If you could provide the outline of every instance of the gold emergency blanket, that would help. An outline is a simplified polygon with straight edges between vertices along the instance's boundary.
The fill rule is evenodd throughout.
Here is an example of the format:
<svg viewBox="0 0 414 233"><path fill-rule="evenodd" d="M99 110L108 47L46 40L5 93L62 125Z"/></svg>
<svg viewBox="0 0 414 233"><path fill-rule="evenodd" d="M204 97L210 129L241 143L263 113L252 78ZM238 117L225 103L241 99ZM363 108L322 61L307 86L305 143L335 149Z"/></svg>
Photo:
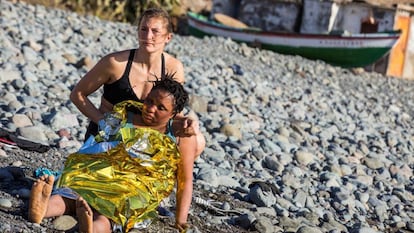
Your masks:
<svg viewBox="0 0 414 233"><path fill-rule="evenodd" d="M94 154L84 154L76 153L69 155L57 185L59 187L69 187L85 199L91 207L123 227L124 231L128 232L136 223L157 216L156 209L161 201L170 194L175 184L176 172L179 160L179 153L175 143L168 136L148 128L124 128L119 131L122 135L122 142L115 147L105 152Z"/></svg>

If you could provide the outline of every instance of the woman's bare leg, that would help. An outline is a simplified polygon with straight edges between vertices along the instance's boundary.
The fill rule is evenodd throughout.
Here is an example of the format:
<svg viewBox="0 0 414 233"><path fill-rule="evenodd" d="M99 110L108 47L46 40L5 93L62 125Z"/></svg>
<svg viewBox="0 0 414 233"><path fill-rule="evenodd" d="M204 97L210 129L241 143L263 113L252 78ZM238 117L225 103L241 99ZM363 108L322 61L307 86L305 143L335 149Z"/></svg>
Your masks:
<svg viewBox="0 0 414 233"><path fill-rule="evenodd" d="M73 215L77 212L75 212L76 208L76 200L65 198L59 195L53 195L49 198L49 202L47 210L45 215L44 218L46 218L65 215Z"/></svg>
<svg viewBox="0 0 414 233"><path fill-rule="evenodd" d="M108 218L98 213L93 211L87 202L81 197L79 197L76 202L76 212L79 224L79 232L82 233L110 233L111 231L111 224Z"/></svg>
<svg viewBox="0 0 414 233"><path fill-rule="evenodd" d="M93 233L93 212L92 210L85 200L81 197L79 197L76 201L76 214L78 219L79 227L79 232L82 233Z"/></svg>
<svg viewBox="0 0 414 233"><path fill-rule="evenodd" d="M33 184L29 201L29 213L28 215L29 221L36 223L40 223L44 217L48 208L49 200L53 187L54 180L54 176L48 176L46 175L41 177Z"/></svg>

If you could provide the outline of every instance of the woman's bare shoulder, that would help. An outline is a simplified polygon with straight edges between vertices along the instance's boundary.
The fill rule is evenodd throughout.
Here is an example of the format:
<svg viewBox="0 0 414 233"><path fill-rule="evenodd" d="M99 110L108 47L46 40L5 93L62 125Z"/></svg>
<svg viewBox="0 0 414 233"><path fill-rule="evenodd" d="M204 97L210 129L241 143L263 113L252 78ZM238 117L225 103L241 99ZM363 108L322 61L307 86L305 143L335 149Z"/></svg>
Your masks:
<svg viewBox="0 0 414 233"><path fill-rule="evenodd" d="M166 60L166 64L169 66L183 65L181 61L172 55L166 52L164 52L164 55Z"/></svg>
<svg viewBox="0 0 414 233"><path fill-rule="evenodd" d="M108 69L114 69L121 68L125 67L125 63L127 62L129 56L130 50L122 50L124 51L119 51L110 53L104 56L100 61L101 68Z"/></svg>
<svg viewBox="0 0 414 233"><path fill-rule="evenodd" d="M166 61L166 66L167 72L174 73L175 75L176 80L182 83L184 83L184 67L182 62L178 59L171 55L167 53L164 53Z"/></svg>
<svg viewBox="0 0 414 233"><path fill-rule="evenodd" d="M126 62L127 62L130 50L122 50L124 51L119 51L110 53L101 58L97 64L95 66L93 70L95 71L95 76L98 74L104 74L105 77L110 77L111 82L121 76L124 70Z"/></svg>
<svg viewBox="0 0 414 233"><path fill-rule="evenodd" d="M112 61L124 61L128 59L129 55L131 50L129 49L130 50L125 50L113 52L106 55L105 55L103 59L106 59Z"/></svg>

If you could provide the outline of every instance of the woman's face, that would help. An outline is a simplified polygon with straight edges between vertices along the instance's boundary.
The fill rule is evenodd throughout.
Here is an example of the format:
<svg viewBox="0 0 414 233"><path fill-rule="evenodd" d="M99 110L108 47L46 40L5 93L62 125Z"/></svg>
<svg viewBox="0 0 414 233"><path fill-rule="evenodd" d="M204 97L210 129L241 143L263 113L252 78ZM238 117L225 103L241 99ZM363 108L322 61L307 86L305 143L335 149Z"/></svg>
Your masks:
<svg viewBox="0 0 414 233"><path fill-rule="evenodd" d="M156 90L152 90L146 98L143 105L142 114L142 118L145 124L149 126L165 125L174 115L174 106L175 100L172 94L168 92L163 90L158 89Z"/></svg>
<svg viewBox="0 0 414 233"><path fill-rule="evenodd" d="M138 38L140 47L145 48L148 52L160 50L163 50L167 42L171 41L172 34L168 32L167 25L167 20L161 17L152 17L150 18L144 17L141 22L138 28Z"/></svg>

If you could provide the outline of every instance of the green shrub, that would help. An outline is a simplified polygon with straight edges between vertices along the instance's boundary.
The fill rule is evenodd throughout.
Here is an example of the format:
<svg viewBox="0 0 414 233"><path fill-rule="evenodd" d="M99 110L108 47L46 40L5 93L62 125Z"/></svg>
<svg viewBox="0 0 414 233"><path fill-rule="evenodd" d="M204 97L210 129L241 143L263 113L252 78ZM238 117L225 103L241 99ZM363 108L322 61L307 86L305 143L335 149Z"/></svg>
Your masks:
<svg viewBox="0 0 414 233"><path fill-rule="evenodd" d="M106 20L124 22L134 23L144 10L150 7L160 7L166 10L172 16L179 16L174 12L180 12L176 10L180 7L180 0L25 0L29 3L37 4L71 10L81 14L91 14Z"/></svg>

